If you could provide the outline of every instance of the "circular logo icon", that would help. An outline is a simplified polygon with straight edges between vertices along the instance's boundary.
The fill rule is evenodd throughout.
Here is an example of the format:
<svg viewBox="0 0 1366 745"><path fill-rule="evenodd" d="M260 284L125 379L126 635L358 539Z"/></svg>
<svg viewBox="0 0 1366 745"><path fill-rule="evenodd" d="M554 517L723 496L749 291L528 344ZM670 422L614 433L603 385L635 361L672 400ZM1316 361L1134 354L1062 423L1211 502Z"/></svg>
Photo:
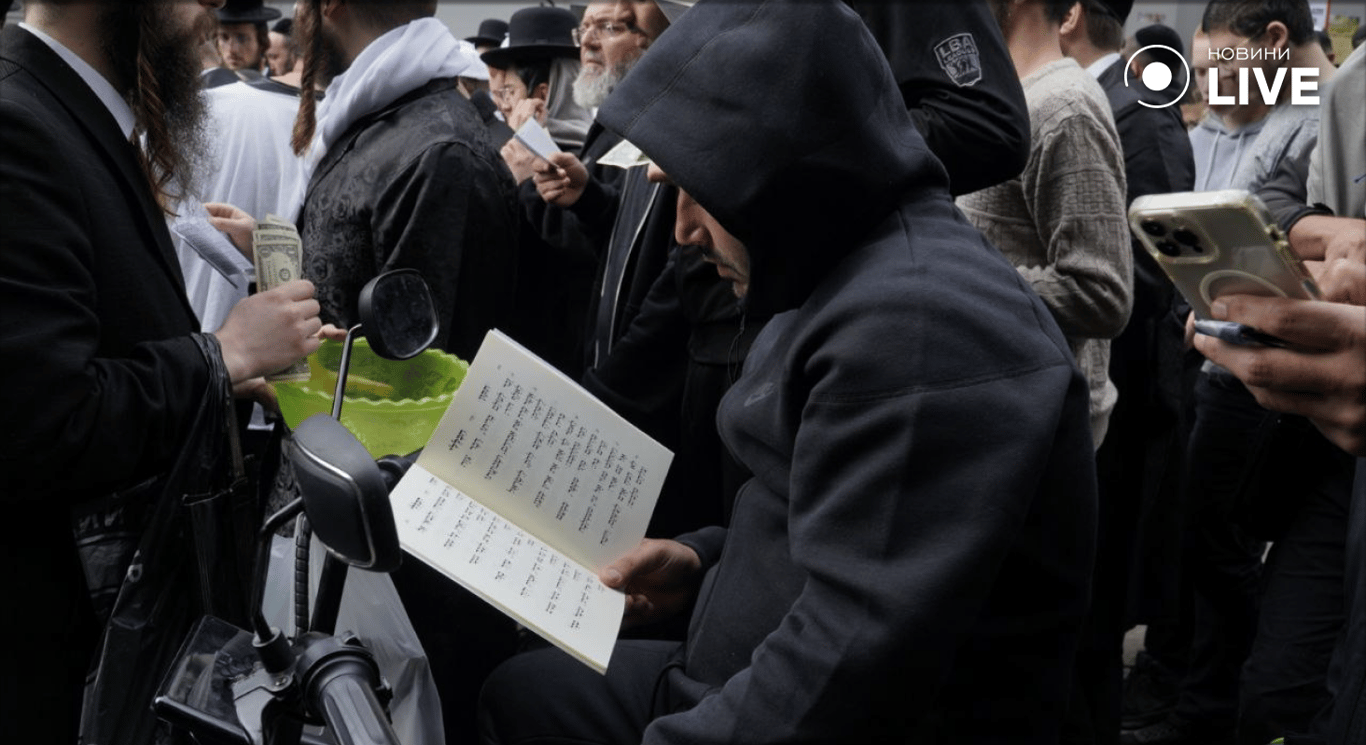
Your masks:
<svg viewBox="0 0 1366 745"><path fill-rule="evenodd" d="M1169 46L1158 44L1153 44L1142 47L1134 52L1126 61L1123 80L1126 87L1130 85L1130 74L1134 58L1150 49L1163 49L1171 54L1172 59L1179 61L1184 75L1184 84L1179 94L1166 103L1156 104L1140 99L1138 103L1149 108L1164 108L1172 106L1184 98L1191 81L1191 71L1182 54ZM1160 60L1154 60L1146 64L1140 77L1141 84L1153 93L1161 93L1169 89L1176 74L1168 63Z"/></svg>

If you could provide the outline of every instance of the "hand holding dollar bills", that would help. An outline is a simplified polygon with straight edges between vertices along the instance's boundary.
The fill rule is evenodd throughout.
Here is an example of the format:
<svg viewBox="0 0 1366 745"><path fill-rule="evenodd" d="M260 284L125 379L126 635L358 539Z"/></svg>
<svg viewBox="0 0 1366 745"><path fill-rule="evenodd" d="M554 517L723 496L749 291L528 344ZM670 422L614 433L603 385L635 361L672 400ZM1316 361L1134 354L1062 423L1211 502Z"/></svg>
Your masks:
<svg viewBox="0 0 1366 745"><path fill-rule="evenodd" d="M270 213L263 221L259 220L253 233L254 261L258 291L268 291L292 280L302 278L302 248L299 233L293 224ZM274 382L308 380L310 376L307 360L299 360L287 369L265 376L268 381Z"/></svg>

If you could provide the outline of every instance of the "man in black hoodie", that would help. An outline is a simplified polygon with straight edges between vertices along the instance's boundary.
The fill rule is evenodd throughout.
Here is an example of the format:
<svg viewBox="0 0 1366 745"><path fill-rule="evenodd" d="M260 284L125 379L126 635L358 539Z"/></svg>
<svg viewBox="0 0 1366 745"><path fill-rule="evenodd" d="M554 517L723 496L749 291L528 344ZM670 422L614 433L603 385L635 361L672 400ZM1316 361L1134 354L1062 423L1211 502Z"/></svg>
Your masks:
<svg viewBox="0 0 1366 745"><path fill-rule="evenodd" d="M965 221L950 199L945 173L911 123L881 51L855 14L838 2L704 2L669 29L598 114L600 123L639 146L680 190L678 239L699 244L757 312L776 314L752 346L743 375L723 401L717 420L728 448L755 475L740 491L730 529L708 528L671 540L648 541L604 571L603 581L628 593L628 620L651 620L696 600L686 642L619 642L606 676L597 676L557 651L532 652L503 665L483 691L486 741L604 743L841 742L1056 743L1093 557L1096 504L1086 386L1051 315L1010 265ZM764 86L735 86L735 80L764 80Z"/></svg>

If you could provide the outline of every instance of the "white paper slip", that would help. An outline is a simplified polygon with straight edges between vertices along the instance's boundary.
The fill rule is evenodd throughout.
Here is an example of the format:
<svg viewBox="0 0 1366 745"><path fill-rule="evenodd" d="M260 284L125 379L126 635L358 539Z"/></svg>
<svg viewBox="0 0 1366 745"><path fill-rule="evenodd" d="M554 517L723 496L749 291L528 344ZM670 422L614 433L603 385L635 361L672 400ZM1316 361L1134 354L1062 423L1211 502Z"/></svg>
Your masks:
<svg viewBox="0 0 1366 745"><path fill-rule="evenodd" d="M517 140L538 157L548 162L551 154L561 152L548 131L533 118L529 118L514 134Z"/></svg>
<svg viewBox="0 0 1366 745"><path fill-rule="evenodd" d="M600 584L597 573L641 542L673 454L626 421L578 385L498 331L490 331L420 458L390 496L403 547L600 672L605 669L625 608L623 595Z"/></svg>
<svg viewBox="0 0 1366 745"><path fill-rule="evenodd" d="M597 160L597 164L601 165L627 169L643 165L649 165L652 161L637 147L628 141L624 139L612 148L602 157Z"/></svg>

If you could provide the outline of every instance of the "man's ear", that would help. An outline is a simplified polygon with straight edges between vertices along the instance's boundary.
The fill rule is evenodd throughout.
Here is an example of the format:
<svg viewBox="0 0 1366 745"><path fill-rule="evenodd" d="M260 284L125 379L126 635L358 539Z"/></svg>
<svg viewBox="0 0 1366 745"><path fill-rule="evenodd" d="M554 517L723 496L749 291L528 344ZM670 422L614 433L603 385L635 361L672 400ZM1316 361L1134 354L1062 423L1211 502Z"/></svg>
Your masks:
<svg viewBox="0 0 1366 745"><path fill-rule="evenodd" d="M1267 44L1270 48L1278 50L1288 48L1290 44L1289 35L1289 30L1282 21L1271 21L1267 26L1264 32L1265 39Z"/></svg>
<svg viewBox="0 0 1366 745"><path fill-rule="evenodd" d="M1084 15L1083 3L1079 0L1074 2L1064 18L1060 27L1059 31L1062 36L1069 36L1078 31L1084 22Z"/></svg>
<svg viewBox="0 0 1366 745"><path fill-rule="evenodd" d="M542 82L536 86L534 90L529 94L528 98L535 98L548 102L549 86L547 82Z"/></svg>

